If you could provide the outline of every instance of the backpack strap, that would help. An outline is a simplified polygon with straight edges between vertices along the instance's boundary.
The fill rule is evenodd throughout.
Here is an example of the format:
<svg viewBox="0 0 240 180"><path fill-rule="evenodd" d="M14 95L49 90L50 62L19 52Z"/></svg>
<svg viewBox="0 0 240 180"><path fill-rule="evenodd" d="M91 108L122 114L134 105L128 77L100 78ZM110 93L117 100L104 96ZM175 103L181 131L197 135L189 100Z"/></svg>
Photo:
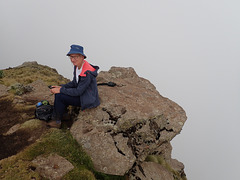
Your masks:
<svg viewBox="0 0 240 180"><path fill-rule="evenodd" d="M97 86L99 86L106 85L112 87L116 86L116 83L112 82L108 82L106 83L98 83Z"/></svg>

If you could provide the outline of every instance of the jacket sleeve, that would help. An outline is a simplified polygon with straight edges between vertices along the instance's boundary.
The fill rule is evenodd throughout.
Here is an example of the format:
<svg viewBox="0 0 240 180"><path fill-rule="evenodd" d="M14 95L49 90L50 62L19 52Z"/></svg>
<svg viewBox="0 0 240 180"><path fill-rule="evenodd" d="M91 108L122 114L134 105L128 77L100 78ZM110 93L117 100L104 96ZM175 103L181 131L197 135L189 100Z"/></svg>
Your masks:
<svg viewBox="0 0 240 180"><path fill-rule="evenodd" d="M80 82L79 83L77 87L73 88L71 87L69 88L65 86L61 87L60 92L67 95L74 96L81 96L84 92L89 86L91 82L91 75L87 75L86 77L82 77Z"/></svg>
<svg viewBox="0 0 240 180"><path fill-rule="evenodd" d="M67 88L71 88L75 87L75 83L73 81L75 80L71 81L66 84L60 85L63 87Z"/></svg>

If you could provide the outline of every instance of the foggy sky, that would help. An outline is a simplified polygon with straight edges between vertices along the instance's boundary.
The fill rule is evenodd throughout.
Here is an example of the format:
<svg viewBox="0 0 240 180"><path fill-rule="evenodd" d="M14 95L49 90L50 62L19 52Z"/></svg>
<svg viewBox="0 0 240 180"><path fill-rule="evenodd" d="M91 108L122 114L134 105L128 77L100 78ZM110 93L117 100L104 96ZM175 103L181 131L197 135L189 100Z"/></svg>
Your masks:
<svg viewBox="0 0 240 180"><path fill-rule="evenodd" d="M99 66L102 71L108 70L112 66L133 67L138 75L151 81L156 87L160 94L174 101L184 108L188 117L181 134L175 137L172 142L173 148L173 157L184 163L187 176L189 180L224 180L228 179L235 180L239 179L240 144L239 139L240 113L239 109L240 105L239 61L240 25L239 0L203 0L199 1L185 0L72 0L56 1L38 0L0 0L0 69L17 66L26 61L36 61L41 64L56 68L59 73L70 79L72 78L72 65L66 55L71 44L79 44L84 46L88 61Z"/></svg>

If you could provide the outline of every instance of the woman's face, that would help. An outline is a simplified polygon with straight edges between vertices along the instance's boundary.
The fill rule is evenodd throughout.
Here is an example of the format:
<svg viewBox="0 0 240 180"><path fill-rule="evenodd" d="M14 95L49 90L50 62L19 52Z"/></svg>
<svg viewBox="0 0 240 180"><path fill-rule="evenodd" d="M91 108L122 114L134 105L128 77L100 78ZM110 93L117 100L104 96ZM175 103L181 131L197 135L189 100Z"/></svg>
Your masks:
<svg viewBox="0 0 240 180"><path fill-rule="evenodd" d="M81 68L82 65L84 60L84 56L80 54L71 54L69 57L73 65L79 67L77 68Z"/></svg>

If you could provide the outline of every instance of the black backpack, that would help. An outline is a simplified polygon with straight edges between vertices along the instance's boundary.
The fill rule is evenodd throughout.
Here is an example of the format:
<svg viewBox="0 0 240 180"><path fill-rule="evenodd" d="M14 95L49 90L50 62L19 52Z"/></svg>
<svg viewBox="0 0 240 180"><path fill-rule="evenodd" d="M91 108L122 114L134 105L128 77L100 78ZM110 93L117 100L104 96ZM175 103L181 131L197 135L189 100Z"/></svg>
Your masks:
<svg viewBox="0 0 240 180"><path fill-rule="evenodd" d="M53 111L53 106L49 104L49 102L45 100L44 101L38 102L36 106L35 114L35 118L42 120L47 121L51 120Z"/></svg>

